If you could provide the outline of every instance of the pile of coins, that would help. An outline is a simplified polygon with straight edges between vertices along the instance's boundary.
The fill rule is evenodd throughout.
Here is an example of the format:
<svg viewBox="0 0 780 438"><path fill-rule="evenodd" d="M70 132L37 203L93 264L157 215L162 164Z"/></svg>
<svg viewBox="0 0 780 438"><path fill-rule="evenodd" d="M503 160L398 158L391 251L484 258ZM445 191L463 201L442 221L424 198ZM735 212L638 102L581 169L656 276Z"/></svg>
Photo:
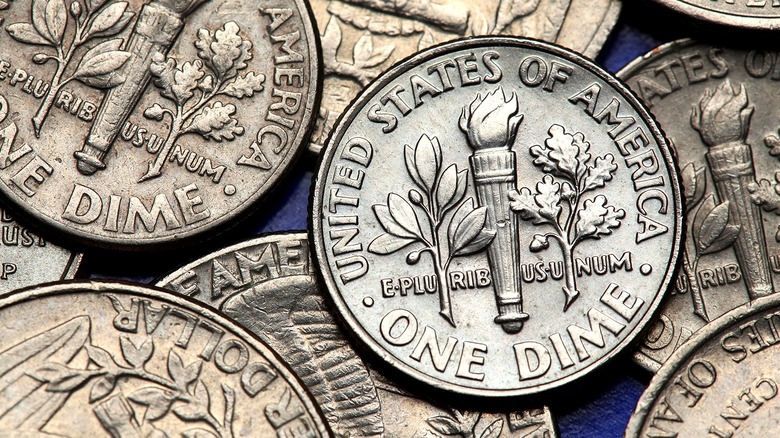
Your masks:
<svg viewBox="0 0 780 438"><path fill-rule="evenodd" d="M771 45L780 23L780 0L649 0L621 4L620 0L504 0L470 1L302 0L0 0L0 437L228 438L265 437L503 438L508 437L772 437L778 430L780 313L773 282L780 281L780 87L780 53Z"/></svg>

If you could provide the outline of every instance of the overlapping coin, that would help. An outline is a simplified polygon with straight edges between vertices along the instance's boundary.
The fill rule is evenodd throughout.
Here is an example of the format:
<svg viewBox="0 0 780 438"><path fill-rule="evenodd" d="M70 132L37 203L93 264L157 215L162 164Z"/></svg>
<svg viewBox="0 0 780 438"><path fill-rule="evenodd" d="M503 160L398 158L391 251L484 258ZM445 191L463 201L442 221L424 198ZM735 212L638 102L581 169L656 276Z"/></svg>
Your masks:
<svg viewBox="0 0 780 438"><path fill-rule="evenodd" d="M314 0L311 5L322 35L324 79L322 104L310 148L318 153L323 147L338 118L350 102L369 82L394 63L430 46L459 38L480 35L518 35L557 43L593 58L598 54L615 24L622 6L621 0L573 0L533 1L492 0L477 2L451 2L407 1L398 3L364 0Z"/></svg>
<svg viewBox="0 0 780 438"><path fill-rule="evenodd" d="M5 210L0 209L0 294L41 283L74 278L82 259L82 254L73 252L65 248L55 245L34 233L19 223Z"/></svg>
<svg viewBox="0 0 780 438"><path fill-rule="evenodd" d="M778 324L780 320L780 297L774 295L761 298L733 310L718 318L698 331L668 359L655 376L640 400L628 424L625 437L675 437L684 438L741 436L746 437L775 436L780 427L779 412L776 401L780 379L777 364L780 359Z"/></svg>
<svg viewBox="0 0 780 438"><path fill-rule="evenodd" d="M320 72L313 23L303 0L282 0L263 3L216 0L155 1L79 0L20 0L3 4L0 55L0 191L25 215L81 242L115 248L144 248L206 233L235 220L278 181L305 142L317 100Z"/></svg>
<svg viewBox="0 0 780 438"><path fill-rule="evenodd" d="M678 346L694 332L718 316L746 302L774 292L780 269L780 182L776 173L780 156L780 111L776 103L780 98L776 82L780 78L777 53L758 49L733 49L685 40L669 43L636 60L618 73L652 110L675 147L682 172L688 222L680 274L657 320L645 339L636 357L640 364L653 371L657 370Z"/></svg>
<svg viewBox="0 0 780 438"><path fill-rule="evenodd" d="M324 302L324 296L317 285L306 235L302 233L265 236L228 247L186 265L159 281L157 285L194 298L208 305L219 309L254 333L281 355L304 382L319 403L331 427L338 436L361 437L433 437L437 436L488 437L553 437L557 435L548 407L520 411L509 408L503 413L477 412L454 408L455 404L428 400L418 389L399 386L363 362L355 353Z"/></svg>
<svg viewBox="0 0 780 438"><path fill-rule="evenodd" d="M368 87L350 107L331 136L316 178L312 204L315 259L339 314L364 345L392 367L435 387L468 395L500 397L530 394L570 383L614 357L633 340L649 320L671 280L681 240L682 221L680 185L666 140L642 104L611 75L575 53L537 41L492 37L459 41L424 51L391 69Z"/></svg>
<svg viewBox="0 0 780 438"><path fill-rule="evenodd" d="M780 30L780 3L776 0L725 0L721 1L705 0L654 0L657 2L677 12L714 23L729 26L733 26L756 30Z"/></svg>
<svg viewBox="0 0 780 438"><path fill-rule="evenodd" d="M329 436L322 418L313 401L294 376L268 347L225 318L191 302L156 289L113 282L70 282L29 289L11 294L0 300L0 316L3 322L0 345L0 429L8 436L136 436L153 437L178 436L227 438L237 436L281 436L322 437Z"/></svg>

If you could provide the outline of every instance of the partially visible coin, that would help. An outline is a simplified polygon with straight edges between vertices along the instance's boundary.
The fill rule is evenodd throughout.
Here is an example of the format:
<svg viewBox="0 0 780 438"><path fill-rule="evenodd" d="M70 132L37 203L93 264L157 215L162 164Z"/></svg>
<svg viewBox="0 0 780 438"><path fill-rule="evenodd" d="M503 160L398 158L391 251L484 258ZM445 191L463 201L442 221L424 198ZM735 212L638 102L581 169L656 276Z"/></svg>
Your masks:
<svg viewBox="0 0 780 438"><path fill-rule="evenodd" d="M0 294L22 288L44 283L74 278L82 259L82 253L75 253L54 244L35 234L19 223L5 209L0 209Z"/></svg>
<svg viewBox="0 0 780 438"><path fill-rule="evenodd" d="M311 5L322 33L323 59L325 74L322 105L310 148L319 153L338 118L350 102L369 82L394 63L432 45L464 37L480 35L518 35L558 43L592 58L596 57L616 22L622 5L621 0L494 0L463 2L458 1L434 2L415 0L398 3L368 0L314 0Z"/></svg>
<svg viewBox="0 0 780 438"><path fill-rule="evenodd" d="M425 51L401 63L372 83L352 104L329 139L313 189L312 219L315 259L340 315L360 340L388 364L417 379L441 389L478 396L520 396L547 390L582 377L622 351L650 320L672 278L682 235L681 195L675 166L667 142L643 105L616 78L577 54L542 42L510 38L484 37L450 43Z"/></svg>
<svg viewBox="0 0 780 438"><path fill-rule="evenodd" d="M653 111L676 150L682 173L688 223L680 273L667 301L636 355L636 360L647 369L655 372L679 345L710 320L750 300L773 293L780 277L780 177L777 173L780 156L780 109L776 103L780 100L778 54L772 51L720 47L683 39L661 46L633 62L618 73Z"/></svg>
<svg viewBox="0 0 780 438"><path fill-rule="evenodd" d="M780 29L780 0L721 0L717 1L709 0L654 0L657 2L677 12L689 15L696 18L723 25L740 27L749 29L776 30Z"/></svg>
<svg viewBox="0 0 780 438"><path fill-rule="evenodd" d="M79 243L126 249L148 249L153 245L171 245L234 222L279 181L306 141L318 101L320 74L316 36L310 13L304 0L282 0L266 3L214 0L153 1L83 0L17 0L4 7L0 51L0 191L13 203L20 218L36 220Z"/></svg>
<svg viewBox="0 0 780 438"><path fill-rule="evenodd" d="M703 437L774 437L780 429L780 408L776 401L780 389L780 353L778 332L780 321L780 297L776 295L762 298L733 310L720 317L697 332L671 356L654 377L641 398L628 424L625 436L647 438L660 437L698 438Z"/></svg>
<svg viewBox="0 0 780 438"><path fill-rule="evenodd" d="M310 396L287 368L268 347L222 316L182 298L156 289L113 282L71 282L33 288L11 294L0 300L0 426L6 436L73 437L161 437L175 436L228 438L249 436L262 437L329 437L322 418Z"/></svg>
<svg viewBox="0 0 780 438"><path fill-rule="evenodd" d="M283 356L304 382L320 404L331 427L339 436L360 437L374 436L432 438L444 435L458 437L532 437L545 438L558 436L548 407L521 411L508 409L503 413L493 413L466 411L428 400L421 391L406 387L401 388L380 373L366 365L355 353L325 304L324 297L317 284L305 233L269 235L228 247L186 265L159 281L157 285L194 298L210 306L218 308L254 333Z"/></svg>

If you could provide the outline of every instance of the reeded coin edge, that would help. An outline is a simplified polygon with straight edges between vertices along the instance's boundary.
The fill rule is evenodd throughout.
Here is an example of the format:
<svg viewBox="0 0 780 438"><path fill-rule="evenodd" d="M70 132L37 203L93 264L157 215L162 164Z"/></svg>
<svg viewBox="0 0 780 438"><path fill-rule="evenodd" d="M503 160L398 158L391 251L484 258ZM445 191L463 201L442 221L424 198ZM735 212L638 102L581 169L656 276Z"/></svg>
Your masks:
<svg viewBox="0 0 780 438"><path fill-rule="evenodd" d="M313 180L310 198L309 234L314 248L313 257L318 277L326 286L328 294L337 310L336 315L360 343L367 347L386 364L419 381L438 389L476 397L507 398L531 395L557 388L576 380L598 368L616 356L627 351L628 346L644 331L645 327L656 315L669 287L676 276L684 224L681 185L678 167L665 135L657 121L635 94L613 75L581 55L551 43L525 38L501 36L484 36L451 41L431 47L400 61L375 79L356 96L337 121L320 156L317 172ZM502 46L537 49L570 60L603 80L625 98L646 124L658 144L666 169L670 176L670 187L674 196L674 208L678 213L674 219L674 237L666 273L655 297L644 316L640 319L632 332L627 335L610 352L574 374L526 389L505 390L481 389L458 386L447 381L429 376L405 364L375 341L359 323L340 294L331 271L322 260L326 259L325 243L317 237L322 235L321 222L324 218L322 211L322 183L326 178L329 164L350 122L360 113L367 102L397 76L421 63L447 52L473 48Z"/></svg>
<svg viewBox="0 0 780 438"><path fill-rule="evenodd" d="M667 382L675 373L680 365L697 352L701 344L716 336L727 327L738 323L756 313L780 306L780 295L775 294L760 298L733 309L709 323L696 332L673 353L666 362L654 376L640 398L629 420L624 437L638 437L646 416L653 403L664 387Z"/></svg>
<svg viewBox="0 0 780 438"><path fill-rule="evenodd" d="M188 297L175 294L169 291L154 286L135 284L117 280L105 281L100 280L92 281L71 280L29 287L10 292L0 296L0 310L24 302L53 296L78 293L121 293L132 294L183 307L199 315L212 320L226 329L235 336L246 342L271 362L300 399L307 412L315 412L319 415L310 415L321 436L326 437L332 436L329 430L323 421L324 415L318 406L312 402L313 396L309 394L297 376L291 372L285 362L271 349L264 344L254 335L214 309L207 307Z"/></svg>

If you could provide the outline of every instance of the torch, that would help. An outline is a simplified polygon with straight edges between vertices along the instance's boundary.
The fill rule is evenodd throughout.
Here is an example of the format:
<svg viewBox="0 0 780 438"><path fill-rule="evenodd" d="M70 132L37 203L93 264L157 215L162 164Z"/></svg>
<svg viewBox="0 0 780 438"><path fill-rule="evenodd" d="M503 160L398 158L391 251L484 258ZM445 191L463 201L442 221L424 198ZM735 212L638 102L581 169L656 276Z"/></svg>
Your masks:
<svg viewBox="0 0 780 438"><path fill-rule="evenodd" d="M735 251L751 300L773 293L764 232L759 207L751 201L749 186L755 183L755 174L751 146L745 143L754 107L749 104L747 93L744 84L740 86L739 92L735 92L728 78L713 91L707 89L698 105L694 105L690 121L708 148L706 156L719 197L729 202L731 217L735 217L741 225L741 230L735 241Z"/></svg>
<svg viewBox="0 0 780 438"><path fill-rule="evenodd" d="M73 154L77 160L77 168L83 175L90 175L105 167L104 158L110 149L123 125L141 98L151 78L149 68L155 56L165 56L178 37L184 25L184 18L201 5L210 0L154 0L142 8L126 49L131 55L130 59L123 67L122 73L125 77L125 82L108 91L96 116L88 137L81 150Z"/></svg>
<svg viewBox="0 0 780 438"><path fill-rule="evenodd" d="M501 325L504 331L511 334L518 333L529 316L522 311L520 256L518 233L518 218L511 213L508 193L516 187L515 153L509 150L515 138L517 128L523 117L519 112L517 97L515 93L508 102L502 87L484 97L479 94L469 107L464 107L460 121L460 127L467 135L469 145L474 151L470 159L479 206L487 208L486 228L495 231L495 237L488 247L488 259L493 278L494 290L499 314L493 321Z"/></svg>

